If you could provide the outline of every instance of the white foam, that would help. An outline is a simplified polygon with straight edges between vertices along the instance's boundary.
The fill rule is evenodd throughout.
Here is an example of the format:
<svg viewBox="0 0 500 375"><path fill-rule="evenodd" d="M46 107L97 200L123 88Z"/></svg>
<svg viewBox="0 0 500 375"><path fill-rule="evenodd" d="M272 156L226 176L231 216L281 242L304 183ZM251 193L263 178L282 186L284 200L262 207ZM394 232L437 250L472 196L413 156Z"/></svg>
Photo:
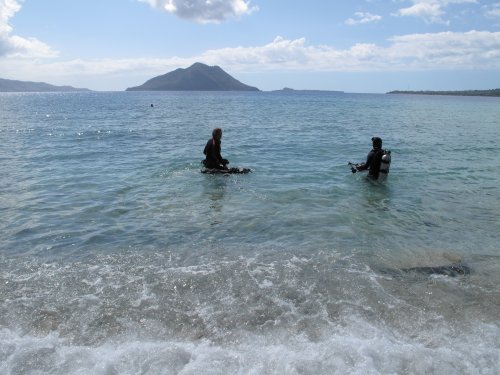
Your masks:
<svg viewBox="0 0 500 375"><path fill-rule="evenodd" d="M442 374L446 373L497 374L499 361L498 342L499 326L486 325L477 327L484 334L474 337L459 335L452 337L429 337L429 342L401 336L354 318L349 325L332 327L318 340L313 340L303 335L290 335L291 332L282 331L254 334L242 331L232 342L216 342L204 339L195 341L161 340L142 340L124 339L106 342L97 346L78 346L54 333L43 337L23 335L5 329L0 332L0 373L7 375L26 373L79 374L238 374L330 374L334 373L355 374L396 374L403 373Z"/></svg>
<svg viewBox="0 0 500 375"><path fill-rule="evenodd" d="M168 255L148 258L135 253L130 257L104 257L95 262L45 265L18 262L4 274L0 314L0 374L37 373L70 374L154 374L161 373L200 374L236 373L247 374L305 374L468 373L495 374L499 361L500 329L492 311L498 293L492 287L484 298L476 292L482 278L425 277L416 281L381 276L363 263L358 264L332 259L326 264L323 258L291 257L281 261L266 261L257 256L190 266L174 266L168 259Z"/></svg>

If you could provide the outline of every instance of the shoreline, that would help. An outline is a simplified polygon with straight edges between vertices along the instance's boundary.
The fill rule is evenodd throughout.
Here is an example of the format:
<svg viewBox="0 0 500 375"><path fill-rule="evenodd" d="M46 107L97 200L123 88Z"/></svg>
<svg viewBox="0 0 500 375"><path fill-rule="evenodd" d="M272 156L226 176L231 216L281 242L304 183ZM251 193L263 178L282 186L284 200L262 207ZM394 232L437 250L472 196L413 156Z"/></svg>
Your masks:
<svg viewBox="0 0 500 375"><path fill-rule="evenodd" d="M449 91L433 91L431 90L413 91L397 90L388 92L387 94L401 94L424 95L437 95L460 96L481 96L496 97L500 97L500 89L491 89L489 90L471 90Z"/></svg>

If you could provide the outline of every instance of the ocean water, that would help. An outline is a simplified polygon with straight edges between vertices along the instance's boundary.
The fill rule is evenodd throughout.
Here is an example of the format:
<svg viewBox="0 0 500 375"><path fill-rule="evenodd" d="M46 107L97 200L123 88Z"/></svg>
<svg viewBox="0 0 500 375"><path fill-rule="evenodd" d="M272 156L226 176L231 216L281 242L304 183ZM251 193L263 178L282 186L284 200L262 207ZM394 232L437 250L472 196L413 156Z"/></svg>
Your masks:
<svg viewBox="0 0 500 375"><path fill-rule="evenodd" d="M500 364L500 98L342 94L309 92L277 93L134 92L94 93L0 94L0 374L499 374ZM217 176L200 174L202 150L214 127L223 127L222 154L235 166L249 167L254 171L246 175ZM369 182L362 173L351 174L347 162L362 162L371 148L371 136L380 136L392 154L391 170L385 184ZM471 273L455 276L421 271L457 263L467 266Z"/></svg>

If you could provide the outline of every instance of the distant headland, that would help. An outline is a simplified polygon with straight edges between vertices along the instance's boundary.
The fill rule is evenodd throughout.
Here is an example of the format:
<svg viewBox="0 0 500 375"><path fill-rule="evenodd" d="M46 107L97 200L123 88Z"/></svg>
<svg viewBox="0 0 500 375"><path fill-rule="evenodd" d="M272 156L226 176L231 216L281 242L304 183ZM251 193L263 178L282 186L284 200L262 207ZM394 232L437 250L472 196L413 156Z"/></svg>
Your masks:
<svg viewBox="0 0 500 375"><path fill-rule="evenodd" d="M67 92L86 91L90 91L89 89L81 88L77 88L70 86L57 86L53 85L43 82L37 82L23 81L4 79L0 78L0 92Z"/></svg>
<svg viewBox="0 0 500 375"><path fill-rule="evenodd" d="M127 88L126 91L260 91L259 89L242 83L231 76L218 66L210 66L200 63L196 63L185 69L180 68L166 74L152 78L140 86Z"/></svg>
<svg viewBox="0 0 500 375"><path fill-rule="evenodd" d="M464 96L481 96L500 97L500 89L493 89L489 90L474 90L452 91L402 91L398 90L389 92L386 94L403 94L426 95L441 95Z"/></svg>

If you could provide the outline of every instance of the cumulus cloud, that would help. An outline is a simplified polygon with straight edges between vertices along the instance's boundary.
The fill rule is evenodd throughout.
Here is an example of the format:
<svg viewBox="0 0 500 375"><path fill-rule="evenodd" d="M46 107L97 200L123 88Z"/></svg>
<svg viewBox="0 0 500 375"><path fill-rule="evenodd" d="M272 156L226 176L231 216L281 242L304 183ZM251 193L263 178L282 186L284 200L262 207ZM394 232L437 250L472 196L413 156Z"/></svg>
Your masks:
<svg viewBox="0 0 500 375"><path fill-rule="evenodd" d="M414 34L394 37L389 40L389 45L383 47L375 44L359 43L347 49L339 49L329 46L309 46L304 39L289 40L279 37L270 43L262 46L230 48L208 51L197 58L201 61L232 67L232 69L248 71L259 70L272 70L343 71L390 71L413 70L458 69L500 69L500 32L469 31L464 33L447 32L431 34Z"/></svg>
<svg viewBox="0 0 500 375"><path fill-rule="evenodd" d="M151 7L163 10L188 20L203 24L208 23L220 23L232 18L239 17L257 10L259 8L250 6L250 1L240 0L137 0L141 2L148 3Z"/></svg>
<svg viewBox="0 0 500 375"><path fill-rule="evenodd" d="M48 45L34 38L26 38L15 35L12 35L13 30L8 21L22 8L18 1L14 0L0 0L0 58L5 57L25 57L29 58L40 57L53 57L57 55L57 52L53 51Z"/></svg>
<svg viewBox="0 0 500 375"><path fill-rule="evenodd" d="M446 32L434 34L417 34L393 37L391 40L393 43L388 51L397 61L405 62L409 68L414 67L418 69L429 69L438 67L441 69L500 69L500 32L474 31L464 32L466 33Z"/></svg>
<svg viewBox="0 0 500 375"><path fill-rule="evenodd" d="M350 18L345 21L346 24L351 25L363 24L380 21L382 18L381 16L372 14L367 12L357 12L354 14L354 18Z"/></svg>
<svg viewBox="0 0 500 375"><path fill-rule="evenodd" d="M21 75L25 79L37 80L37 77L43 77L54 83L67 83L79 76L80 82L99 81L99 77L105 77L106 81L115 80L118 85L124 85L129 79L130 85L181 67L186 67L198 61L211 65L218 65L232 73L296 72L377 72L451 70L500 70L500 32L474 31L467 32L450 32L415 34L395 36L388 40L388 46L368 43L359 43L345 49L340 49L325 45L309 45L304 38L292 40L281 37L261 46L239 47L209 50L200 55L187 57L175 57L151 59L105 59L61 61L48 63L41 60L34 62L0 59L0 70L14 77ZM131 76L136 78L130 83ZM84 83L79 86L89 86Z"/></svg>
<svg viewBox="0 0 500 375"><path fill-rule="evenodd" d="M413 4L412 6L400 9L393 15L400 16L410 16L422 18L429 23L434 23L449 24L449 22L442 17L445 15L445 8L450 5L455 4L477 4L479 0L411 0Z"/></svg>

